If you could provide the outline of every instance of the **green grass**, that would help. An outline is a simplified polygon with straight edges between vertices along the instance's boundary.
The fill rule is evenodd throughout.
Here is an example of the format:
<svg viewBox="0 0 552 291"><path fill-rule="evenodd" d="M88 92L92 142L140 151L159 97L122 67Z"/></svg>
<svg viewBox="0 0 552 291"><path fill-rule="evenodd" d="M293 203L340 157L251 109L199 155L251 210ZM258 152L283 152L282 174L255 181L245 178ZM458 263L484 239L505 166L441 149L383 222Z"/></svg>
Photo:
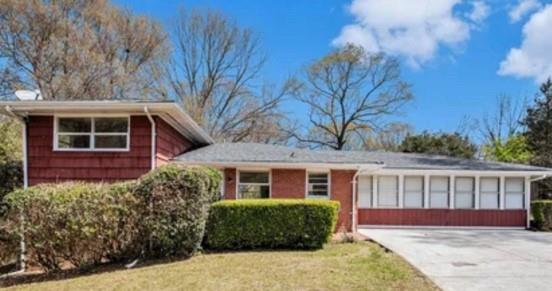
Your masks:
<svg viewBox="0 0 552 291"><path fill-rule="evenodd" d="M373 290L433 290L437 289L432 283L398 256L390 252L386 252L378 245L368 242L360 242L348 244L329 244L324 249L316 251L260 251L225 253L198 255L188 260L145 267L129 270L121 270L57 281L53 281L15 286L11 288L23 290L164 290Z"/></svg>

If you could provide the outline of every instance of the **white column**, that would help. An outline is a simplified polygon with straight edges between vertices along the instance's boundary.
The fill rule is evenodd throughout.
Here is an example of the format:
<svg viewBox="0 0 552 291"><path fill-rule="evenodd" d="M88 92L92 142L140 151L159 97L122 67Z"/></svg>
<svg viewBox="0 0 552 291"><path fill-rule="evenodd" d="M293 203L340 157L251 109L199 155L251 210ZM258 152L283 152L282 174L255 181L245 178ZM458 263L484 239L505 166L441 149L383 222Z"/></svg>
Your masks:
<svg viewBox="0 0 552 291"><path fill-rule="evenodd" d="M455 207L455 176L451 175L449 179L449 209L454 209Z"/></svg>
<svg viewBox="0 0 552 291"><path fill-rule="evenodd" d="M531 177L525 177L524 198L525 198L526 218L526 227L529 228L530 226L530 213L531 203L530 205L531 197Z"/></svg>
<svg viewBox="0 0 552 291"><path fill-rule="evenodd" d="M480 207L480 176L475 176L474 179L474 207L475 209L479 209Z"/></svg>
<svg viewBox="0 0 552 291"><path fill-rule="evenodd" d="M403 208L404 206L404 174L403 176L402 174L398 176L398 197L399 201L398 202L398 206L399 208Z"/></svg>
<svg viewBox="0 0 552 291"><path fill-rule="evenodd" d="M505 178L504 176L500 176L500 180L499 199L499 209L504 209L505 207Z"/></svg>
<svg viewBox="0 0 552 291"><path fill-rule="evenodd" d="M429 208L430 187L430 176L428 175L424 175L424 182L423 205L424 208Z"/></svg>
<svg viewBox="0 0 552 291"><path fill-rule="evenodd" d="M378 204L377 198L378 194L377 187L377 180L378 180L376 175L373 175L372 178L372 206L373 208L377 208L378 207L377 203Z"/></svg>

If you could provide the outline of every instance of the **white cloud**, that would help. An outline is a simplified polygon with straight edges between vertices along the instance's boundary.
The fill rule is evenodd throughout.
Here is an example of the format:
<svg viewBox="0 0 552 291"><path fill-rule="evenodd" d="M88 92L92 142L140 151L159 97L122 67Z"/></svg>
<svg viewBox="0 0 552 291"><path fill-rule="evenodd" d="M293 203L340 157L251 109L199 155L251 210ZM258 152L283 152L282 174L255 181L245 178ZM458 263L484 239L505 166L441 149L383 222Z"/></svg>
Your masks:
<svg viewBox="0 0 552 291"><path fill-rule="evenodd" d="M505 60L501 62L498 72L499 75L509 75L517 77L525 77L534 78L536 82L541 82L552 75L552 39L550 36L550 29L552 26L552 4L546 6L539 11L533 14L523 28L522 42L520 48L512 48L509 52Z"/></svg>
<svg viewBox="0 0 552 291"><path fill-rule="evenodd" d="M509 11L509 16L511 21L513 22L517 22L527 15L533 11L540 9L543 5L537 0L519 0L517 4Z"/></svg>
<svg viewBox="0 0 552 291"><path fill-rule="evenodd" d="M418 66L430 60L442 45L453 47L464 42L469 39L472 26L469 21L480 22L487 16L489 7L481 1L477 1L472 4L471 12L464 13L465 17L455 11L456 6L462 2L461 0L373 0L354 0L348 10L355 18L355 22L344 27L338 37L333 40L333 44L339 46L351 43L363 46L367 50L375 52L384 52L392 55L405 57L411 65Z"/></svg>
<svg viewBox="0 0 552 291"><path fill-rule="evenodd" d="M473 8L471 12L467 14L467 17L474 22L479 23L486 19L490 12L490 8L485 2L481 1L475 1L471 3Z"/></svg>

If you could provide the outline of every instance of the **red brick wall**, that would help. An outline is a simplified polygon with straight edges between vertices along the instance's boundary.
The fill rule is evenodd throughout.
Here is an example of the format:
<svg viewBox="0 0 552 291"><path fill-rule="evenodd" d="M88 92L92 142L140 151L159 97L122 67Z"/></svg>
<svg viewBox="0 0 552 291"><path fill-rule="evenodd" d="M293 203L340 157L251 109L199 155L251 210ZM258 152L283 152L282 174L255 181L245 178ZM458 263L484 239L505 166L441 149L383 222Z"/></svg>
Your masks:
<svg viewBox="0 0 552 291"><path fill-rule="evenodd" d="M441 209L359 209L358 217L360 225L412 225L435 226L485 226L508 227L525 227L526 223L526 210L495 210Z"/></svg>
<svg viewBox="0 0 552 291"><path fill-rule="evenodd" d="M28 170L29 184L34 185L40 183L72 180L95 181L104 181L108 182L136 178L149 171L151 167L150 152L151 137L150 124L145 116L132 116L130 123L131 128L130 145L130 152L73 152L53 151L53 116L30 116L28 126Z"/></svg>
<svg viewBox="0 0 552 291"><path fill-rule="evenodd" d="M271 198L291 198L304 199L305 197L306 170L298 169L272 169L272 181Z"/></svg>
<svg viewBox="0 0 552 291"><path fill-rule="evenodd" d="M156 129L157 133L156 140L156 166L160 166L167 163L170 159L193 148L192 145L188 139L183 136L171 126L162 119L156 116L155 120L157 128Z"/></svg>
<svg viewBox="0 0 552 291"><path fill-rule="evenodd" d="M223 194L224 199L236 199L236 169L234 168L226 168L228 169L224 169L224 196Z"/></svg>
<svg viewBox="0 0 552 291"><path fill-rule="evenodd" d="M331 200L335 200L340 202L340 210L338 220L337 229L335 230L340 231L343 227L347 230L351 230L352 223L351 219L352 207L352 180L355 174L355 171L349 170L331 170Z"/></svg>

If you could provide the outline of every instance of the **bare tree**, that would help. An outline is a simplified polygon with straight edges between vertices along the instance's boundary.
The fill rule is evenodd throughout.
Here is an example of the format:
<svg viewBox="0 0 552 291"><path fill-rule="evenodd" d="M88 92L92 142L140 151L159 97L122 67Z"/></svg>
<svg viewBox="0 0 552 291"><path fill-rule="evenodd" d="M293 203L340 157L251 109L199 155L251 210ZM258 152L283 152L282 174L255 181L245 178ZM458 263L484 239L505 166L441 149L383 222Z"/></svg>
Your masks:
<svg viewBox="0 0 552 291"><path fill-rule="evenodd" d="M358 147L367 150L379 150L395 152L399 150L401 144L406 137L413 132L413 128L408 124L397 122L393 122L388 124L383 128L376 132L369 132L367 136L359 136L359 140L362 141L362 145Z"/></svg>
<svg viewBox="0 0 552 291"><path fill-rule="evenodd" d="M175 26L176 51L169 70L171 94L177 99L181 100L186 110L217 140L225 140L234 142L243 141L272 142L281 138L282 134L278 127L279 120L285 116L280 110L280 104L287 95L297 87L294 81L287 81L279 90L270 84L264 84L258 80L266 58L262 50L258 36L249 29L240 27L231 19L217 12L209 10L195 10L190 12L181 10Z"/></svg>
<svg viewBox="0 0 552 291"><path fill-rule="evenodd" d="M123 98L146 98L159 97L157 84L159 68L167 58L166 37L159 26L146 18L135 16L112 5L106 0L30 1L0 0L0 75L3 91L25 88L30 89L39 89L45 99L100 99Z"/></svg>
<svg viewBox="0 0 552 291"><path fill-rule="evenodd" d="M500 141L501 142L517 133L522 127L521 122L527 110L528 103L526 98L518 100L514 100L511 96L505 95L499 95L496 100L496 108L494 112L486 115L481 119L480 126L480 131L483 138L483 143L490 144Z"/></svg>
<svg viewBox="0 0 552 291"><path fill-rule="evenodd" d="M381 130L385 127L386 122L385 118L397 112L400 107L413 98L409 85L400 79L400 66L398 60L379 54L370 54L360 47L349 45L332 52L312 64L306 69L304 90L295 97L309 107L309 124L306 133L293 133L294 137L301 143L307 144L313 147L322 147L340 150L353 147L355 138Z"/></svg>

